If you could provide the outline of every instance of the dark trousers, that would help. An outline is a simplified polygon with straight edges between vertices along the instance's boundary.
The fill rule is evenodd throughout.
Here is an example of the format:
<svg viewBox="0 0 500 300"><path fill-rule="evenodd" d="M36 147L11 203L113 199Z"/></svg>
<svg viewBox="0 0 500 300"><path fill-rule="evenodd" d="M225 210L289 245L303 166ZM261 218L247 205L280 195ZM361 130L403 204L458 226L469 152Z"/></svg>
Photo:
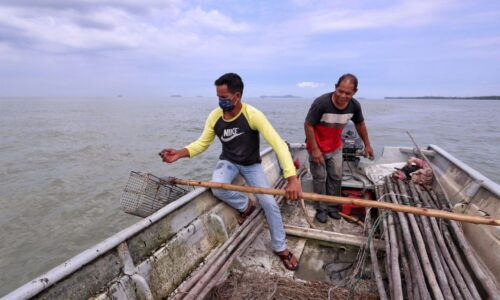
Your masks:
<svg viewBox="0 0 500 300"><path fill-rule="evenodd" d="M339 196L341 195L341 190L342 172L343 170L342 147L330 153L323 154L324 164L317 164L312 161L312 157L309 155L310 169L313 179L313 188L314 192L319 194ZM315 206L318 211L340 211L340 205L329 204L324 202L315 202Z"/></svg>

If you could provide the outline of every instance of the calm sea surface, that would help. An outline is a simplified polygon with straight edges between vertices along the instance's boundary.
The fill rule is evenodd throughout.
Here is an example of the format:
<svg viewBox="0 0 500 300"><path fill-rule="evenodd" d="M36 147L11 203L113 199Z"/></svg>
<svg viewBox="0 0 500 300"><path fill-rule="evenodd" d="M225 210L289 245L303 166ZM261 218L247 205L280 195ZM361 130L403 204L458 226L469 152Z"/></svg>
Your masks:
<svg viewBox="0 0 500 300"><path fill-rule="evenodd" d="M131 170L146 171L162 176L172 175L182 178L210 179L211 172L220 151L220 144L218 140L204 153L192 160L184 159L172 165L163 164L157 154L165 146L180 148L197 138L201 132L207 115L218 103L214 98L167 98L145 99L114 98L72 98L68 99L32 98L0 99L0 296L5 294L94 244L136 222L139 218L122 213L119 206L120 196ZM373 146L379 156L383 146L414 146L405 131L410 132L421 146L436 144L494 181L500 183L500 101L456 100L360 100ZM284 139L293 142L304 142L303 121L313 99L243 99L265 113L271 122Z"/></svg>

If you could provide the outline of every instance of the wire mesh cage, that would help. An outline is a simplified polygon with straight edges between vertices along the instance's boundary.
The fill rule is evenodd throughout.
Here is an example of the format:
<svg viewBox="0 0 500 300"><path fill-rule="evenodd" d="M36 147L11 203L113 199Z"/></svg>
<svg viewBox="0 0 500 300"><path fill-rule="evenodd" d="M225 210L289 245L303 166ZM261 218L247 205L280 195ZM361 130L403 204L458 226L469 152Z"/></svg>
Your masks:
<svg viewBox="0 0 500 300"><path fill-rule="evenodd" d="M178 199L188 193L190 191L170 183L152 174L148 173L132 171L128 181L122 194L120 203L123 211L130 214L142 217L147 217L164 206Z"/></svg>

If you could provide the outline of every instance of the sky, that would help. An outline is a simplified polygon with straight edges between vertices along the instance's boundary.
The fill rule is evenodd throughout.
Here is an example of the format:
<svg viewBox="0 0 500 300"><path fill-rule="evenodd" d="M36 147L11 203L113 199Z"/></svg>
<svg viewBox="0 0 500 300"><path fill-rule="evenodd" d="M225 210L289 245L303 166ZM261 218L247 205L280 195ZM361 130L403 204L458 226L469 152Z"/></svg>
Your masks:
<svg viewBox="0 0 500 300"><path fill-rule="evenodd" d="M318 0L242 1L210 0L188 1L172 0L0 0L0 97L25 96L98 97L162 97L177 94L190 97L215 95L214 80L224 73L235 72L242 76L245 86L244 95L252 97L289 94L305 97L315 97L332 90L337 79L344 73L354 73L360 81L357 96L368 98L391 96L463 96L500 95L500 0L419 0L397 1L375 0L358 1Z"/></svg>

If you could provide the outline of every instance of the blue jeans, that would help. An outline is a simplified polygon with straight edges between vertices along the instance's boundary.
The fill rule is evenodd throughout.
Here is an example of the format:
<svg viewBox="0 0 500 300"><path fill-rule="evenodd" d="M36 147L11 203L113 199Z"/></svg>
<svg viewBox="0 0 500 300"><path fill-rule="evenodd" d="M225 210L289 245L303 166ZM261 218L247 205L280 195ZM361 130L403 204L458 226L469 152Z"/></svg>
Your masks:
<svg viewBox="0 0 500 300"><path fill-rule="evenodd" d="M263 169L260 163L247 166L233 163L226 160L219 160L213 173L212 181L223 183L231 183L239 173L240 173L248 185L252 186L269 188L270 187ZM286 249L285 238L286 237L281 215L280 210L274 197L270 195L262 194L256 194L259 204L263 208L270 232L273 250L277 252L282 251ZM213 194L218 198L242 213L247 208L249 201L248 196L239 192L220 189L212 189Z"/></svg>

